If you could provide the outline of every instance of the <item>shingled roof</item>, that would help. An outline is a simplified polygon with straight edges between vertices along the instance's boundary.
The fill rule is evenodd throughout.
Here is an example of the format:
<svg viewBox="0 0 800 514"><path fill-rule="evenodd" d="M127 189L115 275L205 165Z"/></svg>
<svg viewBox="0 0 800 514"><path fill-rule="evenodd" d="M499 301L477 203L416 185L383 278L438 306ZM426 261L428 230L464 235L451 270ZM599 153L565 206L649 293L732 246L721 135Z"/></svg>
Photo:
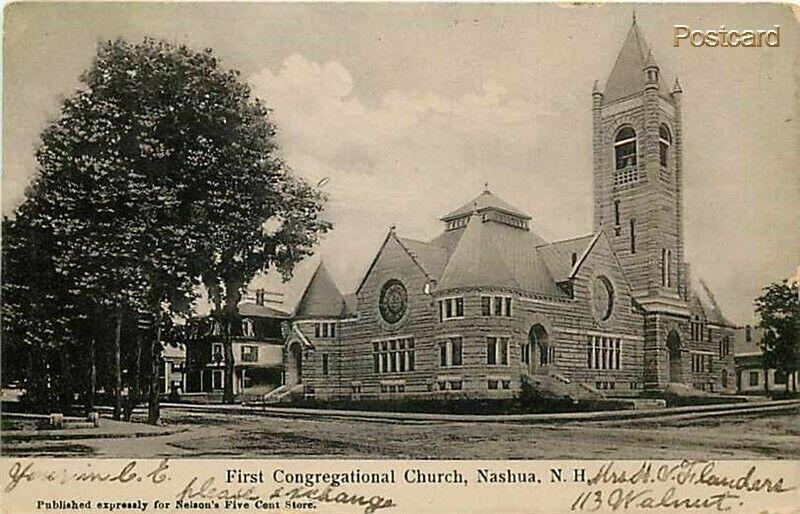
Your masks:
<svg viewBox="0 0 800 514"><path fill-rule="evenodd" d="M527 220L532 219L529 215L521 211L494 195L487 189L472 200L454 211L441 218L442 221L447 221L463 217L469 215L474 211L481 212L491 209L515 216L522 219Z"/></svg>
<svg viewBox="0 0 800 514"><path fill-rule="evenodd" d="M397 239L400 244L417 263L430 278L438 280L441 277L449 258L449 254L447 250L439 246L433 244L398 236Z"/></svg>
<svg viewBox="0 0 800 514"><path fill-rule="evenodd" d="M603 99L606 103L621 99L642 92L645 85L645 76L643 70L650 54L650 50L634 18L629 31L618 55L614 66L606 83ZM666 92L662 83L661 90Z"/></svg>
<svg viewBox="0 0 800 514"><path fill-rule="evenodd" d="M470 218L447 264L438 287L444 289L471 287L483 287L516 289L553 296L565 296L557 286L536 247L545 243L539 236L529 231L490 221L484 221L476 212Z"/></svg>
<svg viewBox="0 0 800 514"><path fill-rule="evenodd" d="M569 279L576 264L578 264L583 257L597 238L597 234L590 234L585 236L564 240L554 242L539 246L538 249L553 278L557 282L561 282ZM573 253L577 261L573 264Z"/></svg>

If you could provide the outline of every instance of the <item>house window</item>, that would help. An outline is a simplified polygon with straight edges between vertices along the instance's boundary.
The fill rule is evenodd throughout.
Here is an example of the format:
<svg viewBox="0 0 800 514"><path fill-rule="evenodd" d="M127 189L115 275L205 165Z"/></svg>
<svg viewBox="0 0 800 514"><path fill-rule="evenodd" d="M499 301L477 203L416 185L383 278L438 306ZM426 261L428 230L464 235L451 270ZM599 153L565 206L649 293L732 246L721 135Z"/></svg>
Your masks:
<svg viewBox="0 0 800 514"><path fill-rule="evenodd" d="M615 162L615 169L620 170L637 164L637 149L636 134L633 128L629 126L623 126L617 133L614 140Z"/></svg>
<svg viewBox="0 0 800 514"><path fill-rule="evenodd" d="M635 255L636 252L636 219L631 219L629 223L630 229L630 252Z"/></svg>
<svg viewBox="0 0 800 514"><path fill-rule="evenodd" d="M446 298L438 301L439 315L439 320L442 321L453 319L463 318L464 314L464 302L463 297L454 297L452 298Z"/></svg>
<svg viewBox="0 0 800 514"><path fill-rule="evenodd" d="M661 283L664 288L667 284L667 266L666 249L662 248L661 255Z"/></svg>
<svg viewBox="0 0 800 514"><path fill-rule="evenodd" d="M322 356L322 375L326 377L329 373L329 356L327 353L323 353Z"/></svg>
<svg viewBox="0 0 800 514"><path fill-rule="evenodd" d="M505 296L481 296L482 314L484 316L507 317L512 317L513 313L513 301L511 297Z"/></svg>
<svg viewBox="0 0 800 514"><path fill-rule="evenodd" d="M751 342L752 340L752 336L751 327L750 325L746 325L746 342Z"/></svg>
<svg viewBox="0 0 800 514"><path fill-rule="evenodd" d="M617 370L621 369L621 340L618 338L613 338L601 336L589 336L587 348L587 367L590 369L606 369Z"/></svg>
<svg viewBox="0 0 800 514"><path fill-rule="evenodd" d="M776 370L774 374L774 383L777 384L786 384L788 377L788 375L786 371L778 370Z"/></svg>
<svg viewBox="0 0 800 514"><path fill-rule="evenodd" d="M212 389L217 390L223 389L224 385L223 374L223 370L212 370Z"/></svg>
<svg viewBox="0 0 800 514"><path fill-rule="evenodd" d="M315 325L315 337L318 338L328 339L335 338L336 334L336 322L316 322Z"/></svg>
<svg viewBox="0 0 800 514"><path fill-rule="evenodd" d="M571 266L574 267L577 262L578 256L576 252L573 252L571 255Z"/></svg>
<svg viewBox="0 0 800 514"><path fill-rule="evenodd" d="M462 366L463 340L461 337L450 337L450 338L439 341L439 359L440 367Z"/></svg>
<svg viewBox="0 0 800 514"><path fill-rule="evenodd" d="M242 333L244 337L250 338L254 337L254 328L252 320L246 318L242 320Z"/></svg>
<svg viewBox="0 0 800 514"><path fill-rule="evenodd" d="M224 361L224 357L223 344L221 343L212 343L212 352L211 354L212 362L220 363Z"/></svg>
<svg viewBox="0 0 800 514"><path fill-rule="evenodd" d="M670 146L672 141L670 131L666 125L662 124L659 129L659 139L660 161L661 166L666 167L668 166L668 154Z"/></svg>
<svg viewBox="0 0 800 514"><path fill-rule="evenodd" d="M241 358L242 362L258 362L258 348L259 347L255 346L246 345L241 347Z"/></svg>
<svg viewBox="0 0 800 514"><path fill-rule="evenodd" d="M509 365L509 337L499 337L491 336L486 339L487 360L487 364L492 365Z"/></svg>
<svg viewBox="0 0 800 514"><path fill-rule="evenodd" d="M749 385L752 386L758 386L759 382L759 372L757 371L750 371L749 374Z"/></svg>
<svg viewBox="0 0 800 514"><path fill-rule="evenodd" d="M413 338L406 337L378 342L373 342L373 372L379 374L415 371L415 346Z"/></svg>
<svg viewBox="0 0 800 514"><path fill-rule="evenodd" d="M620 200L615 200L614 203L614 214L615 226L619 226L620 224L621 215L620 206Z"/></svg>
<svg viewBox="0 0 800 514"><path fill-rule="evenodd" d="M259 305L263 306L265 304L266 298L266 291L263 289L259 289L255 291L256 300L256 304Z"/></svg>

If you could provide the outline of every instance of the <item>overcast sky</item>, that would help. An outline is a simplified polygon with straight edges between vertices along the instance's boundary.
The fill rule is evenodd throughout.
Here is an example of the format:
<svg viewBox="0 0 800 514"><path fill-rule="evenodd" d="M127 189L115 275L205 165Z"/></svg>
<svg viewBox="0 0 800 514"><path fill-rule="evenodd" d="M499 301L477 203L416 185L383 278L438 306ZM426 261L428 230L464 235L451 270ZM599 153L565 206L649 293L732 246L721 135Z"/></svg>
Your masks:
<svg viewBox="0 0 800 514"><path fill-rule="evenodd" d="M3 214L13 211L35 171L33 152L43 126L58 115L60 100L78 88L78 75L89 65L100 39L154 36L214 49L226 67L237 68L272 109L285 159L312 182L330 176L328 215L336 227L323 244L323 257L344 292L352 292L391 224L406 237L428 239L442 230L438 218L480 193L487 181L492 192L533 216L532 230L551 240L587 234L592 231L591 90L594 79L604 84L631 22L631 6L482 5L138 4L13 4L6 7L3 83L4 97ZM752 301L766 283L795 274L800 258L800 151L798 143L798 88L800 71L797 22L787 5L637 5L638 22L669 85L678 73L684 92L686 257L694 275L706 279L729 317L742 324L752 319ZM673 48L672 29L674 23L699 28L781 28L781 48Z"/></svg>

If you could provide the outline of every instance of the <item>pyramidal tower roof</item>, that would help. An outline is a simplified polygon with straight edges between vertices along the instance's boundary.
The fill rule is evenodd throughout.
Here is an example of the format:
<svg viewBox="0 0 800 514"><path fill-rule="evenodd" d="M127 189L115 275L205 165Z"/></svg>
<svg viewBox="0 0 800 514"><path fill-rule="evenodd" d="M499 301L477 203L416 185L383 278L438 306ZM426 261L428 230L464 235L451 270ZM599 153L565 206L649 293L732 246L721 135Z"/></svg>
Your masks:
<svg viewBox="0 0 800 514"><path fill-rule="evenodd" d="M442 222L463 217L469 215L474 211L481 212L488 210L494 210L526 220L532 219L529 215L521 211L493 194L486 188L481 194L452 212L441 218Z"/></svg>
<svg viewBox="0 0 800 514"><path fill-rule="evenodd" d="M519 285L501 257L496 246L492 241L487 224L482 223L477 211L474 211L457 245L444 270L439 287L445 289L464 287L484 287L519 288Z"/></svg>
<svg viewBox="0 0 800 514"><path fill-rule="evenodd" d="M609 103L642 92L645 85L645 76L643 70L647 64L655 64L649 48L634 17L630 28L606 83L604 94L604 102Z"/></svg>

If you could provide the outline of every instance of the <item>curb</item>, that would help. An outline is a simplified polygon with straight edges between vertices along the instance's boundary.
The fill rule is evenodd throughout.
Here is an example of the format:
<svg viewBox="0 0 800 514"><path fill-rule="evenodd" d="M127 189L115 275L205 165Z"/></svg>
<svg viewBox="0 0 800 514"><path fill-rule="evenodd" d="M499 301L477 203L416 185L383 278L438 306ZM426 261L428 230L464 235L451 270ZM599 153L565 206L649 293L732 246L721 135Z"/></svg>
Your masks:
<svg viewBox="0 0 800 514"><path fill-rule="evenodd" d="M765 410L779 410L800 407L800 400L793 399L759 403L755 405L749 403L739 404L723 404L677 407L653 410L627 410L573 413L538 414L480 415L436 414L311 409L284 407L256 407L225 405L194 405L166 403L162 407L191 412L206 412L222 414L228 413L253 415L268 414L276 417L312 419L332 419L400 423L446 422L493 423L521 422L526 423L562 423L576 421L603 421L649 419L685 414L715 414L719 415L745 413L754 409Z"/></svg>

